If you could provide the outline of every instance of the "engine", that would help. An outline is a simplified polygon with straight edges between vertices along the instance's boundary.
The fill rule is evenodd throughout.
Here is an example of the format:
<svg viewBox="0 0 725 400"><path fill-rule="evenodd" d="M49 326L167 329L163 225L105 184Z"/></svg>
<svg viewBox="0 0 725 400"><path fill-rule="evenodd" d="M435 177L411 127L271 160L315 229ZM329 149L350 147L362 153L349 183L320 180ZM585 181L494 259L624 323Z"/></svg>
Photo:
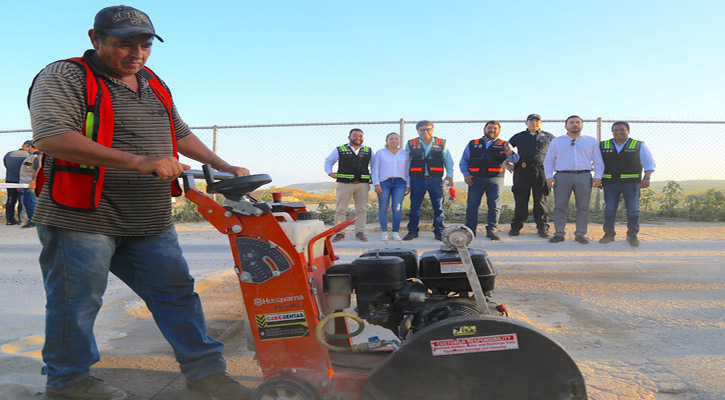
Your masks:
<svg viewBox="0 0 725 400"><path fill-rule="evenodd" d="M454 249L443 247L439 250L426 252L418 259L417 251L399 248L390 248L367 251L351 263L337 264L327 269L323 280L328 305L339 311L351 306L351 294L355 294L357 315L370 323L391 329L401 340L433 323L456 316L485 314L489 312L502 314L499 305L490 300L497 274L485 251L468 248L469 253L488 305L488 310L481 310L471 294L471 288L459 253Z"/></svg>

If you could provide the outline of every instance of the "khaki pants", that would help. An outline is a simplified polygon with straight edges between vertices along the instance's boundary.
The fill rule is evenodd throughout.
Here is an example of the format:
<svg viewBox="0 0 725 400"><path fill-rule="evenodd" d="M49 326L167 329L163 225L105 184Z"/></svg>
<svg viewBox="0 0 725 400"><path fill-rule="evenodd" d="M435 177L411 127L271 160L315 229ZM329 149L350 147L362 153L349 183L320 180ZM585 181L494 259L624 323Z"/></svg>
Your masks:
<svg viewBox="0 0 725 400"><path fill-rule="evenodd" d="M337 202L336 205L335 222L338 224L346 220L346 214L351 196L354 200L357 221L355 223L355 233L363 232L366 224L367 205L369 196L369 183L349 183L337 182L336 193Z"/></svg>

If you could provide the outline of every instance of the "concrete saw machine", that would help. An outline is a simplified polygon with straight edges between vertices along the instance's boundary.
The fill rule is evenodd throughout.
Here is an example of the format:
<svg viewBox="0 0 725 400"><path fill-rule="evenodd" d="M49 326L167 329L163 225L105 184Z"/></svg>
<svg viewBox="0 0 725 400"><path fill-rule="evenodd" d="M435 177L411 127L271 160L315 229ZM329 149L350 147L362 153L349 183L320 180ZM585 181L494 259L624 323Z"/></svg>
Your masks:
<svg viewBox="0 0 725 400"><path fill-rule="evenodd" d="M471 248L473 233L464 225L453 225L444 230L442 248L419 255L415 249L383 248L366 251L350 263L339 263L330 238L354 222L354 218L328 229L314 212L308 212L303 203L276 201L268 204L254 199L249 193L272 180L267 174L241 177L215 172L206 164L201 171L188 170L183 176L186 196L219 232L228 236L243 299L247 342L262 370L264 381L254 392L254 399L338 400L461 399L531 400L588 399L583 376L567 351L538 329L507 317L506 307L491 300L497 274L485 251ZM387 340L374 336L361 341L365 323L390 330ZM225 196L224 206L195 187L196 178L206 180L206 193Z"/></svg>

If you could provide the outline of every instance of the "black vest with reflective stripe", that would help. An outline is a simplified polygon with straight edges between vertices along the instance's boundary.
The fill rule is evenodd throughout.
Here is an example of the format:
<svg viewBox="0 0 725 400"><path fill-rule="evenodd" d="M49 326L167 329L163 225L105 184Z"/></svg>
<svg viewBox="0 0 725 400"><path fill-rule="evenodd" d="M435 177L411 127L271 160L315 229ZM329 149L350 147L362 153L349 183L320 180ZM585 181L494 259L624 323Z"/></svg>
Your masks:
<svg viewBox="0 0 725 400"><path fill-rule="evenodd" d="M371 151L369 147L365 146L361 146L357 155L353 150L348 143L337 148L339 158L338 161L338 171L337 182L349 183L354 181L357 182L368 183L371 179L369 168L369 163L371 159Z"/></svg>
<svg viewBox="0 0 725 400"><path fill-rule="evenodd" d="M475 177L498 177L504 175L504 169L502 163L507 159L504 153L506 141L499 139L494 142L486 149L485 139L476 139L469 142L468 146L469 152L469 162L468 164L469 174Z"/></svg>
<svg viewBox="0 0 725 400"><path fill-rule="evenodd" d="M612 139L600 142L600 149L605 166L605 170L602 176L602 183L612 182L633 183L640 183L643 169L640 158L640 150L642 142L628 138L619 154L616 149L614 139Z"/></svg>
<svg viewBox="0 0 725 400"><path fill-rule="evenodd" d="M422 141L416 138L409 141L407 146L411 160L409 170L410 178L422 178L426 177L426 171L429 177L439 178L444 176L444 162L443 153L446 141L444 139L433 137L431 148L426 158Z"/></svg>

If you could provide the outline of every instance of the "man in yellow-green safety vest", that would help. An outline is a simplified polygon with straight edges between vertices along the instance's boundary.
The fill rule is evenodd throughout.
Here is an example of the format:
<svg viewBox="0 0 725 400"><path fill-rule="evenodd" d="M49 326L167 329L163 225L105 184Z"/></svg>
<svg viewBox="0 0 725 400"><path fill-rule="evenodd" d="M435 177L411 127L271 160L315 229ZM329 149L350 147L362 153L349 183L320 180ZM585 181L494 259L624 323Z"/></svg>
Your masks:
<svg viewBox="0 0 725 400"><path fill-rule="evenodd" d="M639 231L639 207L640 189L650 187L650 177L655 168L655 163L651 154L644 142L629 138L629 126L627 122L620 121L614 123L612 127L613 138L600 142L600 149L605 168L602 178L602 187L604 191L605 208L603 229L605 235L598 241L603 244L610 243L615 240L615 231L614 226L621 195L623 197L627 216L627 240L632 247L638 247L640 243L637 235Z"/></svg>
<svg viewBox="0 0 725 400"><path fill-rule="evenodd" d="M350 142L337 147L332 152L325 160L325 171L329 176L337 181L336 192L336 206L335 221L337 225L345 220L347 209L351 198L354 199L357 220L355 224L355 237L365 243L368 239L364 232L366 223L367 207L371 177L370 172L370 163L373 152L368 146L363 146L363 130L355 128L350 131L348 138ZM338 242L346 237L344 232L340 232L333 237L332 242ZM335 163L339 164L337 172L331 172Z"/></svg>

